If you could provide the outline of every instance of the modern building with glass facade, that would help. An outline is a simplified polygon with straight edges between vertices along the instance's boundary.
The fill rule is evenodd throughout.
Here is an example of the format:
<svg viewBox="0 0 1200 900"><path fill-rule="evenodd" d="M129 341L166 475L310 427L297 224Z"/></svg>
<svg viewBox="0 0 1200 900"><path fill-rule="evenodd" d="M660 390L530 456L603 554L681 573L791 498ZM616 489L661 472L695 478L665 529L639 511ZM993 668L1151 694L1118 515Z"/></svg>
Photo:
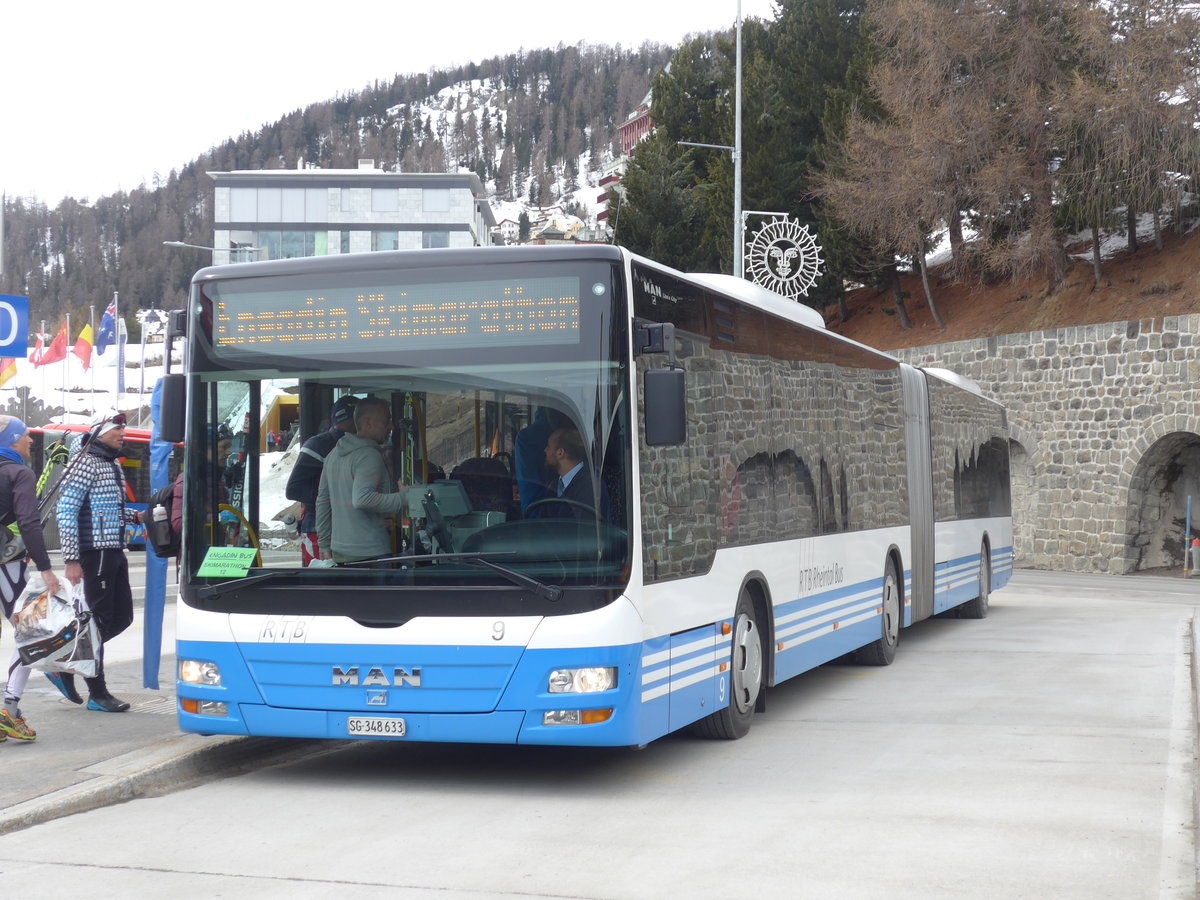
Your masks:
<svg viewBox="0 0 1200 900"><path fill-rule="evenodd" d="M208 173L215 181L214 218L214 264L384 250L448 247L461 248L488 244L496 221L480 179L474 174L388 173L375 168L372 160L361 160L357 169L252 170Z"/></svg>

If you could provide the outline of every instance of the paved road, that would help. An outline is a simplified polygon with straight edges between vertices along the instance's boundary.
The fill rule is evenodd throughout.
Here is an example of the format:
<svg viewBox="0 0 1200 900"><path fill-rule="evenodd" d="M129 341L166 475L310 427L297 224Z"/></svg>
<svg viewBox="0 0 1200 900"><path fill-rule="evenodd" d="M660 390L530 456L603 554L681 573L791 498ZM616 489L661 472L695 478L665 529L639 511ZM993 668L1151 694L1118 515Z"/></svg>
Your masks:
<svg viewBox="0 0 1200 900"><path fill-rule="evenodd" d="M741 896L837 898L1179 898L1196 896L1193 801L1195 729L1191 642L1200 582L1020 572L984 621L932 620L905 632L897 662L886 670L832 664L770 692L769 708L742 742L709 742L670 736L638 752L360 742L330 744L330 752L172 794L77 815L0 837L0 870L26 884L53 885L55 895L207 897L253 891L255 897L439 897L699 898Z"/></svg>

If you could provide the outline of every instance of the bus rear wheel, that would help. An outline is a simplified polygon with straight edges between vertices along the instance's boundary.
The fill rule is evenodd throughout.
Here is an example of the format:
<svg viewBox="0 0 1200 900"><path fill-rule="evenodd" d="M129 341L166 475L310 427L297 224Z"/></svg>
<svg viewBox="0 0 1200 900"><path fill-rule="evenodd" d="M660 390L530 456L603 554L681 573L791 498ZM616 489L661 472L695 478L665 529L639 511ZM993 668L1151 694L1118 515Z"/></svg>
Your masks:
<svg viewBox="0 0 1200 900"><path fill-rule="evenodd" d="M988 614L990 595L991 574L990 569L990 550L986 541L981 545L979 573L979 595L975 598L962 605L960 614L961 618L980 619L985 618Z"/></svg>
<svg viewBox="0 0 1200 900"><path fill-rule="evenodd" d="M860 664L880 666L890 665L894 660L899 639L902 605L902 590L898 577L894 559L889 558L885 566L882 588L881 603L881 633L879 638L856 651L856 659Z"/></svg>
<svg viewBox="0 0 1200 900"><path fill-rule="evenodd" d="M693 731L701 737L731 740L741 738L749 731L757 702L763 686L764 656L762 631L758 626L755 606L748 591L742 590L734 615L728 676L729 696L728 706L697 722Z"/></svg>

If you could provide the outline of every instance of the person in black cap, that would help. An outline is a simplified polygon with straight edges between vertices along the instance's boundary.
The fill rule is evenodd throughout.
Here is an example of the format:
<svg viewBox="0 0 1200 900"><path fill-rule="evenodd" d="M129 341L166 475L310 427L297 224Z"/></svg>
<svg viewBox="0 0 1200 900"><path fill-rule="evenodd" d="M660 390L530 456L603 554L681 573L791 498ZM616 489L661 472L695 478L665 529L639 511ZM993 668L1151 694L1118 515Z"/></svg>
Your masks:
<svg viewBox="0 0 1200 900"><path fill-rule="evenodd" d="M124 551L126 525L141 523L141 514L125 506L125 478L119 458L127 421L123 413L102 413L71 467L64 473L56 512L66 579L73 584L83 583L84 593L104 644L123 632L133 622L134 614L128 566ZM107 712L125 712L130 704L112 696L106 685L101 646L96 677L85 678L89 690L88 709ZM46 673L58 689L74 703L84 702L74 687L74 676L60 673Z"/></svg>
<svg viewBox="0 0 1200 900"><path fill-rule="evenodd" d="M307 566L321 555L316 528L315 514L318 488L326 457L345 433L355 433L354 410L359 398L352 395L345 395L335 401L330 412L331 428L308 439L301 448L296 463L285 488L285 495L288 499L301 501L302 507L302 516L299 526L301 537L302 565Z"/></svg>

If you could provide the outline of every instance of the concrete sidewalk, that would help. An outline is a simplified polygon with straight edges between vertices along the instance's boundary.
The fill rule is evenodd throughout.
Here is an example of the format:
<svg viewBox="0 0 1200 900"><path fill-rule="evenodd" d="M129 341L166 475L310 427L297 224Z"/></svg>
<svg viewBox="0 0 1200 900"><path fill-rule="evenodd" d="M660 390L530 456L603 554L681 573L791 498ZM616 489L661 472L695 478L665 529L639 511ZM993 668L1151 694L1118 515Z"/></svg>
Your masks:
<svg viewBox="0 0 1200 900"><path fill-rule="evenodd" d="M31 674L21 705L28 722L38 733L32 743L10 739L0 743L0 769L4 787L0 818L0 835L74 813L140 797L167 793L206 778L232 775L283 760L332 749L330 743L188 734L180 733L176 718L174 635L174 586L167 590L158 691L143 687L143 595L133 553L129 554L136 607L134 625L106 646L107 680L111 693L131 704L129 712L114 714L86 709L86 686L78 679L85 706L69 703L38 669ZM0 633L0 657L6 669L13 651L12 628L5 622Z"/></svg>

